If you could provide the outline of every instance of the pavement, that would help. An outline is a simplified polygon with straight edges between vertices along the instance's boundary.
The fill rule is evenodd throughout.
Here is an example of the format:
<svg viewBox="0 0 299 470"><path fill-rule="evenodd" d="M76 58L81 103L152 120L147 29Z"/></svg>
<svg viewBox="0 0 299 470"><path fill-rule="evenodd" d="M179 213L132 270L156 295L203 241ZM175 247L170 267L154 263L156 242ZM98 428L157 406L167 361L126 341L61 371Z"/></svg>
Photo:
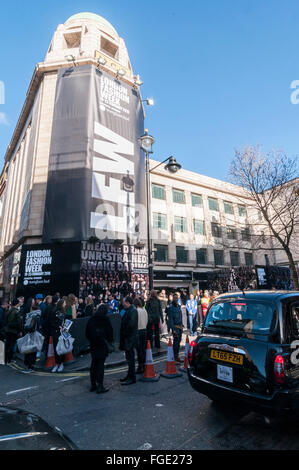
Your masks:
<svg viewBox="0 0 299 470"><path fill-rule="evenodd" d="M76 372L85 371L89 370L90 366L90 355L88 351L75 358L70 362L64 363L66 373L67 372ZM116 368L126 364L127 363L124 352L116 349L116 351L110 354L107 358L105 364L106 369ZM156 348L153 348L152 352L153 358L159 357L159 356L163 357L167 356L169 338L163 338L160 340L161 346L161 351L159 354ZM52 369L45 368L45 357L43 353L41 358L36 360L35 370L42 372L48 372ZM24 368L24 355L17 352L16 357L16 361L18 366ZM185 349L186 338L189 330L184 330L182 337L181 347L181 351Z"/></svg>

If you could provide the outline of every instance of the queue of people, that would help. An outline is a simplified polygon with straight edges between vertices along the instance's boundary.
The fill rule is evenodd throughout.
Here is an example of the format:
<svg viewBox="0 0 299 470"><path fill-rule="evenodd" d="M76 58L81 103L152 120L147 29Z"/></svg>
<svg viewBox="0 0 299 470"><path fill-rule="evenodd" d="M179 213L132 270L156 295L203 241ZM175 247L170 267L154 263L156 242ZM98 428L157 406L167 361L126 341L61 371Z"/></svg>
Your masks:
<svg viewBox="0 0 299 470"><path fill-rule="evenodd" d="M173 345L176 364L182 363L179 357L179 351L184 329L188 328L191 337L197 335L197 331L202 325L209 303L217 296L219 292L200 291L187 297L184 292L177 292L167 295L166 290L162 290L159 294L153 289L149 295L135 295L131 293L120 300L109 292L106 298L89 295L85 298L78 298L73 294L63 297L57 292L44 298L42 294L38 294L25 302L23 296L9 303L3 303L0 307L0 339L5 340L5 363L9 364L13 359L18 338L30 332L38 331L45 337L43 349L46 355L50 336L53 340L56 365L51 372L63 372L64 356L57 353L56 348L65 319L73 320L77 318L89 317L86 329L86 336L89 341L92 360L90 370L91 391L102 393L109 391L104 386L104 364L113 343L113 331L108 317L116 313L121 313L120 342L120 350L124 351L128 365L127 375L121 381L122 385L130 385L136 383L136 375L144 372L147 342L156 347L158 354L161 353L161 337L166 338L173 334L174 343ZM33 370L39 353L24 354L25 371L29 372ZM135 371L135 351L138 359L138 367Z"/></svg>

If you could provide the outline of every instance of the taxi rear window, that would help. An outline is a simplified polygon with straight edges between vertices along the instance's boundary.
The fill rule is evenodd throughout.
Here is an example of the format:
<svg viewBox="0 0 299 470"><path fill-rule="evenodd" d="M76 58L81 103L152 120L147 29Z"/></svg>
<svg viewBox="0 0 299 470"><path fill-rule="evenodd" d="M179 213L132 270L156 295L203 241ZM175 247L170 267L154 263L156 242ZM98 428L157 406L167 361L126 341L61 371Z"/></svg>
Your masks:
<svg viewBox="0 0 299 470"><path fill-rule="evenodd" d="M264 334L269 334L274 328L276 316L272 305L268 303L264 302L249 300L231 300L229 301L219 302L213 305L208 312L205 323L205 327L209 327L239 331L246 333Z"/></svg>

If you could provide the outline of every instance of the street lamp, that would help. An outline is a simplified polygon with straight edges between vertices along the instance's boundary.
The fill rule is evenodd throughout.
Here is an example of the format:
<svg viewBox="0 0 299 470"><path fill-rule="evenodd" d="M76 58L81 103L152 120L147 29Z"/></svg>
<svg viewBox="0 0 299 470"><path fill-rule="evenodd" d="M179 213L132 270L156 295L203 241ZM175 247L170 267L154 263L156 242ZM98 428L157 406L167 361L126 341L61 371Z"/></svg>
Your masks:
<svg viewBox="0 0 299 470"><path fill-rule="evenodd" d="M171 173L174 174L182 168L182 167L176 160L173 156L169 157L162 162L150 170L149 159L149 154L153 153L152 147L155 142L155 140L152 136L148 134L148 130L146 128L144 135L141 136L138 141L141 148L145 153L146 157L146 188L147 210L147 234L148 256L149 287L149 291L153 289L153 259L152 250L151 227L151 210L150 187L150 175L156 168L160 167L164 163L169 162L165 165L165 169Z"/></svg>
<svg viewBox="0 0 299 470"><path fill-rule="evenodd" d="M154 106L155 104L154 99L150 98L146 98L148 99L142 100L142 102L147 102L145 103L149 106Z"/></svg>

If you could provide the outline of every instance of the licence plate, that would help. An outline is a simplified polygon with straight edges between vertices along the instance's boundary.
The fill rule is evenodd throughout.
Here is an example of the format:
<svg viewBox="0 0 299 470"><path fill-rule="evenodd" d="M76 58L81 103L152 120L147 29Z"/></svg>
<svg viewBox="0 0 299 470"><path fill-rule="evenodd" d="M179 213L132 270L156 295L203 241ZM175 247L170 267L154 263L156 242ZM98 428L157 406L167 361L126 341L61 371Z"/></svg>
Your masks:
<svg viewBox="0 0 299 470"><path fill-rule="evenodd" d="M211 359L230 363L239 365L243 365L243 356L239 354L229 352L225 351L215 350L211 350Z"/></svg>
<svg viewBox="0 0 299 470"><path fill-rule="evenodd" d="M217 367L217 377L218 379L226 382L233 383L233 368L231 367L223 366L218 364Z"/></svg>

